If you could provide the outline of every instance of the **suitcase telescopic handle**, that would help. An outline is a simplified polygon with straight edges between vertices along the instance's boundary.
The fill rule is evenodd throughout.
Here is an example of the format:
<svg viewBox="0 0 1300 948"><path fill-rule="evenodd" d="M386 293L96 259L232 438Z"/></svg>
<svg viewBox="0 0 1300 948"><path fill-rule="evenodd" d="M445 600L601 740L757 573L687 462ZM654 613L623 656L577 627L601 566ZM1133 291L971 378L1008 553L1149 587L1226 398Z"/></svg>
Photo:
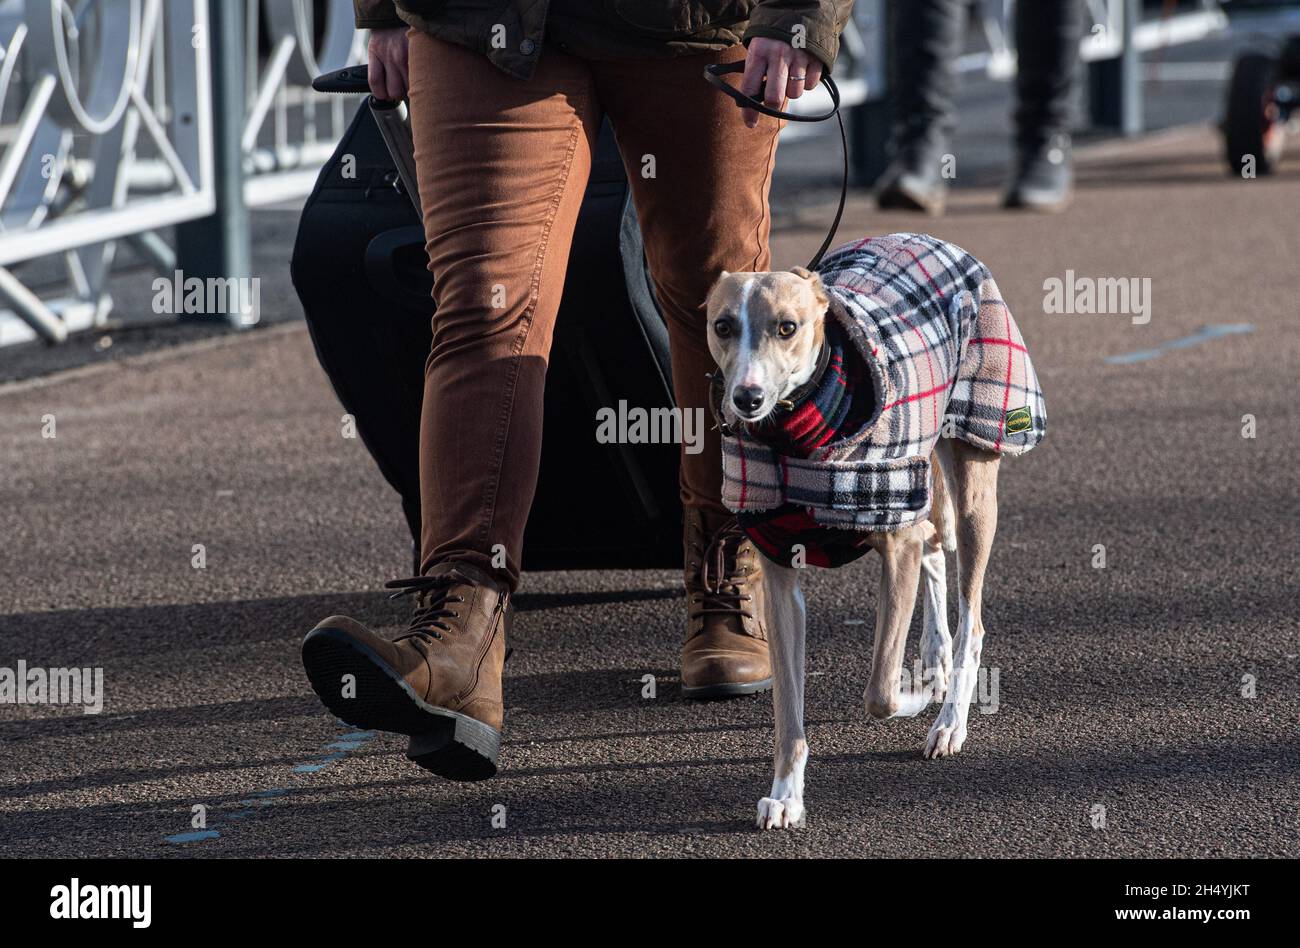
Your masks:
<svg viewBox="0 0 1300 948"><path fill-rule="evenodd" d="M376 123L403 185L417 212L421 212L413 154L413 143L406 109L401 101L382 100L370 95L366 64L345 67L322 75L313 80L312 87L317 92L337 94L367 94L366 105Z"/></svg>
<svg viewBox="0 0 1300 948"><path fill-rule="evenodd" d="M367 73L367 66L363 64L344 67L321 75L313 80L312 87L316 92L342 94L360 94L369 92Z"/></svg>

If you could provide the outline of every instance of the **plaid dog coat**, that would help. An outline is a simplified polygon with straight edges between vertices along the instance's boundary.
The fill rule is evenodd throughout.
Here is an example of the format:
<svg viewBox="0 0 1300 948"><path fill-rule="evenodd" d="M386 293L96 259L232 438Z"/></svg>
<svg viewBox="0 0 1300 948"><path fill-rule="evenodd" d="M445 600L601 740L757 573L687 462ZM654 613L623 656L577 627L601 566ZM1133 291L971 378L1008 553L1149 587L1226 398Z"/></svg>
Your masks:
<svg viewBox="0 0 1300 948"><path fill-rule="evenodd" d="M723 503L738 515L739 523L764 555L789 565L799 543L808 565L839 566L866 553L866 532L898 530L927 518L931 503L931 455L939 436L960 438L980 448L1014 456L1028 451L1044 437L1046 426L1044 400L1023 339L987 268L964 250L928 235L894 234L843 245L827 255L818 271L830 297L827 338L833 352L823 373L847 372L854 405L850 410L822 384L815 384L790 408L780 408L760 425L723 424ZM715 379L714 411L721 414L721 378ZM829 423L821 408L834 405ZM836 359L836 339L844 340Z"/></svg>

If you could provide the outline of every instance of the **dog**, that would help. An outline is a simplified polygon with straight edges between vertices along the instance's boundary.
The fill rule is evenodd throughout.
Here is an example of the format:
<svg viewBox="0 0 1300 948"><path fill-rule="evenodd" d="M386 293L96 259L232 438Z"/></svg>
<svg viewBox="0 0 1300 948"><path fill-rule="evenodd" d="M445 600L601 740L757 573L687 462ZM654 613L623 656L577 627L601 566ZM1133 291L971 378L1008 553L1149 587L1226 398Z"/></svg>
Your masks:
<svg viewBox="0 0 1300 948"><path fill-rule="evenodd" d="M922 747L925 759L945 758L962 750L983 647L982 592L997 522L997 478L1001 457L1032 449L1047 430L1043 399L1025 344L987 268L960 248L927 235L896 234L844 245L829 254L817 270L720 274L706 300L708 347L719 369L712 377L711 407L723 433L724 501L765 558L763 577L773 669L775 772L770 793L758 802L756 820L759 829L795 827L804 821L804 776L810 750L803 726L806 611L798 573L806 565L840 566L874 549L883 558L871 673L864 697L867 712L876 719L916 715L934 700L943 703ZM927 687L903 691L899 676L920 578L924 581L921 657ZM959 599L956 636L949 634L945 554L957 554Z"/></svg>

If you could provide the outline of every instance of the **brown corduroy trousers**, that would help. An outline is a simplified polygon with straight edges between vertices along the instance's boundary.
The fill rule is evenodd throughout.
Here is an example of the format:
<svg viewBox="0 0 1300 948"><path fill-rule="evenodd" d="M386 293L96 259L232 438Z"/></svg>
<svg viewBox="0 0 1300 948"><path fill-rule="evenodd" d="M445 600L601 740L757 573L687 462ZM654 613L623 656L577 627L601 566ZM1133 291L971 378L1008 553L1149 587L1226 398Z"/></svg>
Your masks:
<svg viewBox="0 0 1300 948"><path fill-rule="evenodd" d="M434 297L433 340L426 368L421 434L422 572L446 560L469 561L500 576L513 590L518 582L523 534L538 476L546 367L574 229L602 116L611 118L629 179L657 298L668 322L676 401L684 409L707 408L707 374L714 366L706 344L704 299L718 272L768 269L770 221L768 195L780 123L765 116L754 130L743 125L739 108L701 78L705 64L743 59L744 47L665 60L589 61L548 46L542 50L535 75L529 82L510 77L471 51L412 30L409 57L411 119ZM708 431L703 452L682 455L681 490L684 504L720 513L721 466L717 431ZM617 511L574 511L574 516L601 516L619 530ZM594 418L575 418L572 423L593 426Z"/></svg>

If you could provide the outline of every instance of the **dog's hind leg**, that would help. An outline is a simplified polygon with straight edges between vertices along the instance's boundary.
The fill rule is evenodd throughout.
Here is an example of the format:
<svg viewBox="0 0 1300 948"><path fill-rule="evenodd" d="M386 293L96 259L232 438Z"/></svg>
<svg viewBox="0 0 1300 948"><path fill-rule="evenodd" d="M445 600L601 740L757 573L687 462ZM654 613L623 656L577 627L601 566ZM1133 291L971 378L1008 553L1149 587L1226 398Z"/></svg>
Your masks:
<svg viewBox="0 0 1300 948"><path fill-rule="evenodd" d="M869 542L881 554L882 566L874 647L870 680L864 697L868 713L877 718L917 715L929 702L929 693L922 687L902 692L900 676L907 635L914 610L926 529L933 530L932 524L925 522L898 531L871 534Z"/></svg>
<svg viewBox="0 0 1300 948"><path fill-rule="evenodd" d="M756 822L759 829L786 828L802 824L804 817L803 794L805 766L808 758L808 747L803 725L804 707L806 609L798 578L798 570L766 561L763 565L764 594L768 613L768 632L773 674L773 702L775 722L775 772L770 795L758 801Z"/></svg>
<svg viewBox="0 0 1300 948"><path fill-rule="evenodd" d="M923 677L922 685L930 701L942 701L946 693L953 666L953 641L948 627L947 606L947 586L945 552L936 533L931 530L925 540L921 560L923 592L923 628L921 646Z"/></svg>
<svg viewBox="0 0 1300 948"><path fill-rule="evenodd" d="M951 499L952 493L948 486L936 451L931 460L933 495L930 521L926 526L921 565L923 581L923 630L921 644L923 683L928 691L930 701L942 701L946 693L953 666L952 638L949 631L947 611L946 553L956 550L955 517Z"/></svg>
<svg viewBox="0 0 1300 948"><path fill-rule="evenodd" d="M997 476L1000 456L955 439L942 439L939 444L942 464L949 475L956 509L957 556L959 580L959 619L954 645L953 671L944 703L927 737L923 755L929 758L948 756L959 752L966 740L969 705L977 683L984 632L982 621L982 589L997 522Z"/></svg>

